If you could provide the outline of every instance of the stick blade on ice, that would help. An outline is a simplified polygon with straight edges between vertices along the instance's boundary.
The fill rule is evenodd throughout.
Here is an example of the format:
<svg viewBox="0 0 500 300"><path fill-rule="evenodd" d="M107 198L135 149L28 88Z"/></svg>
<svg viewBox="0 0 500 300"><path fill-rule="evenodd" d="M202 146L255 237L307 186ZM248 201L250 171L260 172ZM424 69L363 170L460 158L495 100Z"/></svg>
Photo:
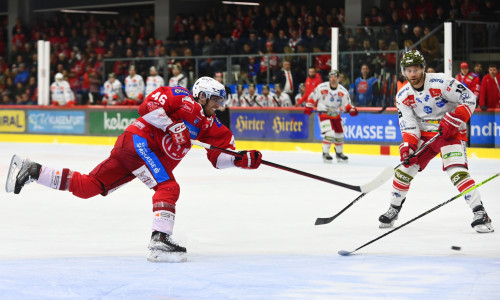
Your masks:
<svg viewBox="0 0 500 300"><path fill-rule="evenodd" d="M353 252L343 250L339 250L341 251L338 251L338 254L342 256L348 256Z"/></svg>

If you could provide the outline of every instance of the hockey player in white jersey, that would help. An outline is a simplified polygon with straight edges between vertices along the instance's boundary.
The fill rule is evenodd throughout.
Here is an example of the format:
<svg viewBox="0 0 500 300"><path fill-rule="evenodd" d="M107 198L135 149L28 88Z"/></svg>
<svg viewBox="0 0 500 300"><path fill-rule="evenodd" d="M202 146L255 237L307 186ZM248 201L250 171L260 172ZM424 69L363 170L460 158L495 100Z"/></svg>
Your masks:
<svg viewBox="0 0 500 300"><path fill-rule="evenodd" d="M129 69L129 75L125 79L125 90L128 100L125 104L130 105L139 105L144 98L144 91L145 87L144 82L142 76L136 73L135 66L131 65Z"/></svg>
<svg viewBox="0 0 500 300"><path fill-rule="evenodd" d="M188 83L187 78L181 71L181 69L179 65L175 64L172 67L172 75L173 75L169 80L169 86L171 87L175 87L180 86L186 88L188 87Z"/></svg>
<svg viewBox="0 0 500 300"><path fill-rule="evenodd" d="M121 83L117 78L116 80L116 76L113 72L108 75L108 79L104 84L104 96L102 100L102 104L104 105L120 103L123 101L124 97L123 91L123 87Z"/></svg>
<svg viewBox="0 0 500 300"><path fill-rule="evenodd" d="M274 105L273 104L273 99L276 99L276 95L272 92L270 91L270 87L267 85L262 85L262 94L261 94L256 98L255 102L257 107L265 107L276 106Z"/></svg>
<svg viewBox="0 0 500 300"><path fill-rule="evenodd" d="M270 105L272 106L289 107L293 106L289 95L285 93L283 93L281 87L279 83L276 83L274 86L274 90L276 97L273 102L274 105Z"/></svg>
<svg viewBox="0 0 500 300"><path fill-rule="evenodd" d="M57 73L55 76L55 81L51 85L51 101L53 105L64 106L70 106L75 105L75 96L68 82L64 78L62 73Z"/></svg>
<svg viewBox="0 0 500 300"><path fill-rule="evenodd" d="M260 95L258 94L256 89L255 84L251 83L249 84L248 85L248 90L243 93L240 97L240 106L243 107L257 107L257 99Z"/></svg>
<svg viewBox="0 0 500 300"><path fill-rule="evenodd" d="M157 71L155 67L151 65L150 70L150 76L147 77L146 84L145 97L147 97L152 92L158 88L163 86L165 85L164 80L161 76L159 76Z"/></svg>
<svg viewBox="0 0 500 300"><path fill-rule="evenodd" d="M406 198L411 182L418 172L424 170L427 165L437 154L441 154L443 169L449 176L451 181L460 192L462 192L476 185L469 173L465 142L467 138L466 124L475 109L477 99L473 92L453 78L442 73L425 73L425 60L421 53L415 49L405 53L401 61L401 71L409 82L401 88L396 98L399 117L399 123L403 138L403 142L400 146L400 155L403 162L421 145L441 131L441 136L418 155L396 169L394 175L389 207L388 211L379 217L380 228L392 227L399 213ZM465 200L472 210L474 215L471 225L476 231L482 233L493 232L491 221L484 208L477 188L465 195Z"/></svg>
<svg viewBox="0 0 500 300"><path fill-rule="evenodd" d="M341 110L348 112L352 116L358 116L358 111L351 103L348 91L343 86L338 83L339 70L332 70L329 74L329 80L318 85L309 96L304 113L310 115L316 106L319 113L319 121L322 138L323 156L324 162L331 163L333 159L329 153L332 142L335 146L336 157L338 162L347 162L348 157L343 154L344 135L343 122L340 116Z"/></svg>

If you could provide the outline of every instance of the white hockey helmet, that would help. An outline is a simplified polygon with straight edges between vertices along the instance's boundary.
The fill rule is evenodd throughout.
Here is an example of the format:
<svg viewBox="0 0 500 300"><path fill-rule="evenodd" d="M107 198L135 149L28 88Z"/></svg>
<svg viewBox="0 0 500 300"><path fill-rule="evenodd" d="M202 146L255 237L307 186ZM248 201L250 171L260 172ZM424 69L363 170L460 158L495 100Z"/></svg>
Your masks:
<svg viewBox="0 0 500 300"><path fill-rule="evenodd" d="M340 77L340 73L339 70L331 70L329 73L329 77L334 76Z"/></svg>
<svg viewBox="0 0 500 300"><path fill-rule="evenodd" d="M56 81L61 80L64 78L63 74L59 72L60 73L56 73L55 75L55 79Z"/></svg>
<svg viewBox="0 0 500 300"><path fill-rule="evenodd" d="M214 96L221 98L218 100L220 105L223 105L226 98L226 93L224 85L223 85L216 80L210 77L205 76L200 78L194 83L192 91L193 96L197 101L199 98L201 93L205 93L204 94L208 101Z"/></svg>

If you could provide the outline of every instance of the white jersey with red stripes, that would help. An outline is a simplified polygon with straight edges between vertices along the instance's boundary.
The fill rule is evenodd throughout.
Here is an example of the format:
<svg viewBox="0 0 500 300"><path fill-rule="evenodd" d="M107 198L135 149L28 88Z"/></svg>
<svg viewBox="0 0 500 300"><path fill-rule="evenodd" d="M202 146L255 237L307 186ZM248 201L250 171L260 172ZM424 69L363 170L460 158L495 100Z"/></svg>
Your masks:
<svg viewBox="0 0 500 300"><path fill-rule="evenodd" d="M341 85L339 83L335 89L331 88L329 80L318 85L309 96L307 101L308 105L317 106L317 111L327 112L331 114L334 113L340 113L341 109L345 111L347 105L351 105L351 102L348 90L347 90Z"/></svg>
<svg viewBox="0 0 500 300"><path fill-rule="evenodd" d="M416 145L418 140L422 135L427 136L432 136L436 134L439 127L439 123L447 112L455 112L464 122L456 138L466 141L466 123L472 114L476 104L476 96L465 86L455 79L442 73L426 73L424 84L421 91L414 90L409 82L403 86L397 95L396 100L399 116L399 125L405 142L410 142Z"/></svg>

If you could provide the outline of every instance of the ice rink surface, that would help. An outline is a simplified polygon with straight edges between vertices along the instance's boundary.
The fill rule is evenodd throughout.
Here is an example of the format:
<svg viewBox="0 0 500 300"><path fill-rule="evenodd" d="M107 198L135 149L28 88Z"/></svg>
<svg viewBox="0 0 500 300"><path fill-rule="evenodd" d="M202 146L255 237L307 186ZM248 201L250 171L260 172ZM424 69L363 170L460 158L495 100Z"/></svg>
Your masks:
<svg viewBox="0 0 500 300"><path fill-rule="evenodd" d="M174 172L181 187L181 196L178 202L174 238L188 249L189 262L176 264L148 263L146 259L151 223L151 191L137 179L106 197L99 196L85 200L32 183L18 195L5 193L3 185L0 194L0 299L453 299L495 299L500 291L500 179L495 179L479 188L486 209L498 231L490 234L477 234L470 226L472 212L461 197L347 257L337 255L338 250L353 250L387 231L378 228L378 216L388 209L391 180L368 194L329 225L314 226L315 218L333 216L358 196L357 192L266 166L251 171L238 169L217 170L212 168L202 149L193 149ZM262 151L266 160L350 184L362 184L371 180L385 168L399 164L399 157L351 155L348 164L322 164L320 153ZM28 144L0 143L0 182L4 185L11 156L17 154L53 167L66 167L86 173L108 156L111 147L51 144ZM414 181L396 226L459 194L441 167L441 158L436 158ZM500 171L500 160L469 157L470 171L477 183ZM450 246L461 246L461 251L452 250Z"/></svg>

